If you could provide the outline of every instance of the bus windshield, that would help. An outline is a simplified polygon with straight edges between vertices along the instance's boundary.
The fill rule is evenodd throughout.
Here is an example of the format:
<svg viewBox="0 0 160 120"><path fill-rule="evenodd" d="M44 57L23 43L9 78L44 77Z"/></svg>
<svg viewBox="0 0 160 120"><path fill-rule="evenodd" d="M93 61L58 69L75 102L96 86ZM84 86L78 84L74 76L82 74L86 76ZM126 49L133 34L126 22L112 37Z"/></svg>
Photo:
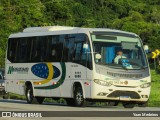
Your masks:
<svg viewBox="0 0 160 120"><path fill-rule="evenodd" d="M135 69L143 69L147 67L147 63L143 48L139 38L137 37L120 36L116 36L98 35L92 35L93 45L94 49L95 63L97 64L101 64L106 65L110 67L116 68ZM98 59L96 56L97 54L99 57Z"/></svg>

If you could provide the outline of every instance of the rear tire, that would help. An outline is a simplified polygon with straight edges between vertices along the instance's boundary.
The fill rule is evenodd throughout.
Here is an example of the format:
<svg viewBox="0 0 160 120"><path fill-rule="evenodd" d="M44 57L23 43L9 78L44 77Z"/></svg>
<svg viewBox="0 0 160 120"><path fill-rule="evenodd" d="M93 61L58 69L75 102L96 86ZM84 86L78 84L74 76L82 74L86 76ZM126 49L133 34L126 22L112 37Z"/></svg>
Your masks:
<svg viewBox="0 0 160 120"><path fill-rule="evenodd" d="M33 90L32 85L30 85L26 87L26 97L27 103L32 104L34 99L33 92Z"/></svg>
<svg viewBox="0 0 160 120"><path fill-rule="evenodd" d="M25 92L26 96L27 103L32 104L42 104L44 100L44 98L42 97L34 97L33 92L33 90L32 85L30 85L26 87L26 94Z"/></svg>
<svg viewBox="0 0 160 120"><path fill-rule="evenodd" d="M83 91L81 87L77 87L77 89L76 87L74 93L74 97L75 105L78 107L84 107L88 104L87 103L83 95Z"/></svg>
<svg viewBox="0 0 160 120"><path fill-rule="evenodd" d="M128 102L124 102L122 103L125 109L126 108L134 108L135 104L136 103Z"/></svg>

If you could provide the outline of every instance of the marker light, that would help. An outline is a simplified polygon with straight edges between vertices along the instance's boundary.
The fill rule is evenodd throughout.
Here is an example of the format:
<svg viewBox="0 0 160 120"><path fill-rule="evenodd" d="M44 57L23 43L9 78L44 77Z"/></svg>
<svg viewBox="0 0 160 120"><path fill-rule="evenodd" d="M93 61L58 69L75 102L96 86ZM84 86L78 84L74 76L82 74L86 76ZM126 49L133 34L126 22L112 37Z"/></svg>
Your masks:
<svg viewBox="0 0 160 120"><path fill-rule="evenodd" d="M57 84L56 82L52 82L52 85Z"/></svg>

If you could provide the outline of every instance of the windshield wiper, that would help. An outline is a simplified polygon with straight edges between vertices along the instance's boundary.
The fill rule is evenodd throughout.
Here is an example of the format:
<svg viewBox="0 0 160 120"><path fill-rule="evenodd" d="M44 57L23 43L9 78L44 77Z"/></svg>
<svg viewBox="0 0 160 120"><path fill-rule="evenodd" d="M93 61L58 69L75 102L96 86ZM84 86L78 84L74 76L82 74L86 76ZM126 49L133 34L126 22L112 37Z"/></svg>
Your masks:
<svg viewBox="0 0 160 120"><path fill-rule="evenodd" d="M128 67L124 67L122 64L122 68L126 70L131 70L126 68Z"/></svg>
<svg viewBox="0 0 160 120"><path fill-rule="evenodd" d="M98 62L99 65L103 65L107 66L111 68L123 68L125 70L134 70L132 69L128 69L127 67L123 67L125 66L119 64L120 66L115 65L113 64L114 65L109 65L105 63L101 62ZM129 62L130 64L135 65L139 67L141 68L139 69L144 69L145 71L146 67L145 67L133 62Z"/></svg>
<svg viewBox="0 0 160 120"><path fill-rule="evenodd" d="M126 70L130 70L128 69L127 68L123 66L118 64L120 66L117 66L117 64L114 64L110 65L105 63L99 62L98 63L99 65L103 65L107 66L111 68L119 69L122 68Z"/></svg>
<svg viewBox="0 0 160 120"><path fill-rule="evenodd" d="M135 65L139 67L140 67L140 68L145 70L146 67L142 66L137 63L131 62L129 60L129 63L133 64L131 65Z"/></svg>

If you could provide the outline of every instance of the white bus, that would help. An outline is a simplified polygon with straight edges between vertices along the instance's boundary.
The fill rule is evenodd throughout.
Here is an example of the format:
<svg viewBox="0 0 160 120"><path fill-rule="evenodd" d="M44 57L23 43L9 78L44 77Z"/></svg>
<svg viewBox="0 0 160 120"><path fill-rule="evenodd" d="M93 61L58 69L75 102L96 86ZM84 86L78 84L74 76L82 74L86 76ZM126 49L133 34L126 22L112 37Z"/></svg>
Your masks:
<svg viewBox="0 0 160 120"><path fill-rule="evenodd" d="M40 104L42 104L45 98L51 97L52 99L64 98L68 105L77 106L85 106L87 101L97 102L98 101L111 103L116 106L120 101L125 108L133 108L137 103L140 107L146 105L150 95L151 77L147 59L143 47L142 42L138 36L133 33L116 30L97 28L83 28L59 26L49 26L47 27L35 27L27 28L21 33L12 34L9 36L5 67L6 79L5 90L8 92L15 93L21 95L25 95L28 103L32 103L36 101Z"/></svg>

